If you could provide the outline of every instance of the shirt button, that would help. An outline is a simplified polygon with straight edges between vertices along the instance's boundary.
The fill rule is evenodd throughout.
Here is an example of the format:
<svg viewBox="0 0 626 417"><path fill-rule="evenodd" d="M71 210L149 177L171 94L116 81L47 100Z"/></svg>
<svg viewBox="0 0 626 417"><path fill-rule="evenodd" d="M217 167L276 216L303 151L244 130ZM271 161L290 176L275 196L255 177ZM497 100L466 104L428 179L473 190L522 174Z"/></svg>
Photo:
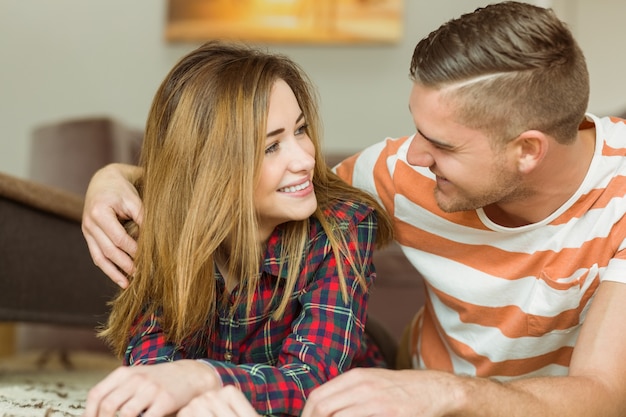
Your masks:
<svg viewBox="0 0 626 417"><path fill-rule="evenodd" d="M229 351L227 351L224 356L225 360L230 362L232 358L232 353Z"/></svg>

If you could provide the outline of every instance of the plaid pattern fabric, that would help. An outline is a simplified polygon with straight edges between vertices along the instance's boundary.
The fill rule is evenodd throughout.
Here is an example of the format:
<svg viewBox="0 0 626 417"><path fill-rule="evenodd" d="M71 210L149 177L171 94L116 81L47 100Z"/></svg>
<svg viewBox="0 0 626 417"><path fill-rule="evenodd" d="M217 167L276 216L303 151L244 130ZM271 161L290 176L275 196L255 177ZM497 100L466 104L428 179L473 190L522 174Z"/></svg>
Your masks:
<svg viewBox="0 0 626 417"><path fill-rule="evenodd" d="M281 241L281 227L277 228L269 239L259 287L256 292L250 315L246 319L245 306L240 306L231 318L227 305L219 311L210 339L203 342L193 341L176 346L167 341L159 324L159 315L139 317L125 356L125 363L131 365L150 364L186 358L201 359L216 369L224 384L233 384L243 391L259 414L284 415L301 415L307 395L316 387L345 371L356 366L385 366L380 350L363 334L366 315L367 293L359 284L351 271L345 274L349 297L347 303L343 301L339 284L336 259L332 253L327 236L318 221L312 218L308 247L302 261L301 273L284 316L279 321L272 320L266 309L275 287L284 287L284 276L279 276ZM367 284L370 285L375 275L372 259L376 229L376 218L372 209L364 205L348 202L338 202L324 214L339 218L353 259L361 259L365 267ZM224 281L217 271L218 298L224 293ZM229 297L232 304L236 298L238 286ZM281 274L285 275L288 266L284 265ZM350 237L349 230L356 239Z"/></svg>

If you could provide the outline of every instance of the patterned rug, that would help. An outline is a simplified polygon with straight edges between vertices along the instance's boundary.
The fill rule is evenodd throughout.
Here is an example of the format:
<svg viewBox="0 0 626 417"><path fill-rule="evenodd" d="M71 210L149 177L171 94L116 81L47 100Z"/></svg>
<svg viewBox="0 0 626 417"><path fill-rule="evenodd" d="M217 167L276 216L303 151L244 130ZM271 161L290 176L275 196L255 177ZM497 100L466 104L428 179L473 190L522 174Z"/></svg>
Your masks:
<svg viewBox="0 0 626 417"><path fill-rule="evenodd" d="M77 417L82 415L88 390L121 363L106 353L47 351L45 352L34 352L13 357L0 359L0 417Z"/></svg>

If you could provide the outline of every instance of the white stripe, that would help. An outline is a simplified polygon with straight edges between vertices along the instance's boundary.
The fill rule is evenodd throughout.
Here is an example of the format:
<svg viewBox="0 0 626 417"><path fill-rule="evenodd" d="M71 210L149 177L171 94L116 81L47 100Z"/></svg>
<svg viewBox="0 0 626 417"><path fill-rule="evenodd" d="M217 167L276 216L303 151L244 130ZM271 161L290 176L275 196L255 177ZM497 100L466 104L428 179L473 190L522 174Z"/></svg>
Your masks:
<svg viewBox="0 0 626 417"><path fill-rule="evenodd" d="M624 148L624 137L626 137L626 123L615 123L611 121L609 117L599 118L591 114L587 114L587 117L591 119L595 124L597 135L600 139L605 140L608 146L616 149L620 149Z"/></svg>
<svg viewBox="0 0 626 417"><path fill-rule="evenodd" d="M566 310L577 308L583 295L600 273L599 268L595 267L589 270L579 269L571 277L562 277L560 281L578 281L579 285L574 285L565 290L558 290L548 286L544 280L531 276L509 280L483 273L467 266L424 251L402 246L404 252L408 259L420 272L428 283L434 288L466 303L489 307L503 307L513 305L517 305L524 313L545 316L554 316ZM519 304L521 294L527 294L525 303Z"/></svg>
<svg viewBox="0 0 626 417"><path fill-rule="evenodd" d="M504 382L518 379L521 377L529 378L533 377L548 376L567 376L570 368L563 366L555 364L551 364L544 367L534 371L518 376L513 377L495 376L493 378L500 381Z"/></svg>
<svg viewBox="0 0 626 417"><path fill-rule="evenodd" d="M531 337L511 338L504 336L499 328L461 322L457 312L446 307L432 292L431 299L435 308L438 312L439 321L449 334L454 334L456 340L471 347L478 354L486 357L493 362L500 362L513 359L524 359L549 353L563 346L574 346L578 334L579 326L563 331L554 331L541 337Z"/></svg>
<svg viewBox="0 0 626 417"><path fill-rule="evenodd" d="M365 149L359 156L356 161L353 172L353 186L357 187L370 193L376 196L376 187L374 177L374 172L373 168L381 152L386 147L386 141L382 141Z"/></svg>

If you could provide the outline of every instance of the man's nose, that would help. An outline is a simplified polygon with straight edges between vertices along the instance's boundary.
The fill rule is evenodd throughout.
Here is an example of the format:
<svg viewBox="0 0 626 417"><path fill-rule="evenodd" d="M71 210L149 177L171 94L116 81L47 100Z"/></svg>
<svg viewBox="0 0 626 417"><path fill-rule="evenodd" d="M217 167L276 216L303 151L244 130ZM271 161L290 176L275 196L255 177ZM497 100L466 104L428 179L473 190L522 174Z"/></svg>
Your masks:
<svg viewBox="0 0 626 417"><path fill-rule="evenodd" d="M429 149L431 145L425 140L417 135L414 136L410 145L407 152L407 162L411 165L415 166L428 167L432 166L434 163L434 159Z"/></svg>

